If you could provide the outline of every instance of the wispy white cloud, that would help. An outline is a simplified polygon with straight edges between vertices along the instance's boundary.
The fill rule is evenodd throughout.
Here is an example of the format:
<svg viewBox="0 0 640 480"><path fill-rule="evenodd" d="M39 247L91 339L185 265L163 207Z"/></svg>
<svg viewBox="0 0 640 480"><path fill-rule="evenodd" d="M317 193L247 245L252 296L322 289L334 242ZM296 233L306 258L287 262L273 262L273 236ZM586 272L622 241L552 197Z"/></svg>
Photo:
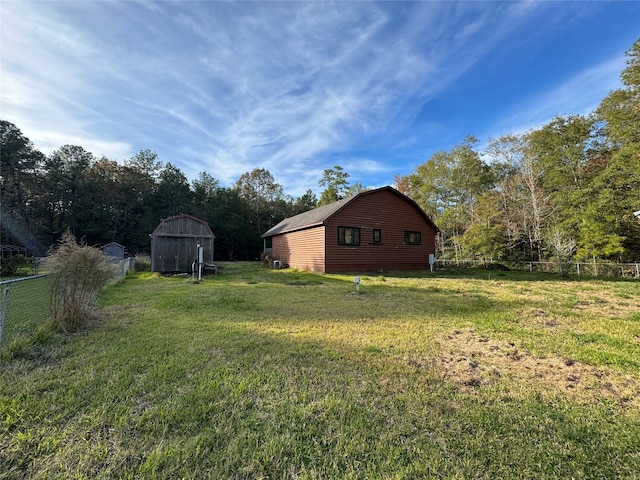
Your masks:
<svg viewBox="0 0 640 480"><path fill-rule="evenodd" d="M16 123L46 155L64 144L79 144L98 155L118 156L126 155L132 150L127 143L110 139L108 135L93 130L92 126L97 119L105 120L105 115L83 100L84 96L92 94L91 75L92 59L99 54L86 40L78 30L67 24L55 15L47 15L19 2L3 2L0 6L0 15L2 23L2 91L0 95L1 114L3 118Z"/></svg>
<svg viewBox="0 0 640 480"><path fill-rule="evenodd" d="M98 155L124 160L142 148L158 151L161 160L180 166L190 179L205 170L229 186L243 173L258 167L268 168L289 193L297 195L316 188L323 170L340 163L351 171L352 179L379 183L399 169L394 154L418 146L424 135L414 129L414 122L433 99L447 94L454 83L508 41L525 42L521 33L560 28L563 20L579 21L576 15L593 15L591 4L583 14L573 7L570 14L556 14L550 22L540 22L554 6L541 2L154 2L142 0L115 2L0 2L2 29L2 118L12 121L46 153L67 143L78 144ZM561 106L573 111L581 105L572 89L583 83L605 85L612 70L620 66L614 63L597 67L531 102L524 100L511 117L526 111L531 120L520 118L525 125ZM595 100L600 90L594 86L587 95Z"/></svg>
<svg viewBox="0 0 640 480"><path fill-rule="evenodd" d="M510 133L518 134L537 128L550 121L557 115L579 114L586 115L594 111L609 92L622 86L619 75L625 65L624 55L620 54L599 64L593 66L572 76L551 90L530 97L520 104L514 106L496 125L491 126L492 131L489 136L495 138L503 134Z"/></svg>

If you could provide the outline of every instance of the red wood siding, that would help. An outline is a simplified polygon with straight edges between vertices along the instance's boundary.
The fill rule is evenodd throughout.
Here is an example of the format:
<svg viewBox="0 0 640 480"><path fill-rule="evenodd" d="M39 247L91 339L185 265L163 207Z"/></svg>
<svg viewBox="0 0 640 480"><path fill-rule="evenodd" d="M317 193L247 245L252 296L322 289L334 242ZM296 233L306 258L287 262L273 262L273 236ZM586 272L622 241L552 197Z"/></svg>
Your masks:
<svg viewBox="0 0 640 480"><path fill-rule="evenodd" d="M282 261L285 265L309 271L325 272L324 265L325 256L324 245L324 226L318 226L318 227L301 230L281 235L274 236L272 239L272 254L274 258Z"/></svg>
<svg viewBox="0 0 640 480"><path fill-rule="evenodd" d="M428 268L428 258L430 253L435 253L435 240L436 232L416 208L401 197L388 190L384 190L370 195L361 195L347 205L325 222L326 244L325 248L326 254L325 272L334 272L386 270L411 270ZM360 227L360 246L338 245L338 226ZM404 245L404 231L421 231L422 245ZM382 244L373 244L373 229L381 229Z"/></svg>

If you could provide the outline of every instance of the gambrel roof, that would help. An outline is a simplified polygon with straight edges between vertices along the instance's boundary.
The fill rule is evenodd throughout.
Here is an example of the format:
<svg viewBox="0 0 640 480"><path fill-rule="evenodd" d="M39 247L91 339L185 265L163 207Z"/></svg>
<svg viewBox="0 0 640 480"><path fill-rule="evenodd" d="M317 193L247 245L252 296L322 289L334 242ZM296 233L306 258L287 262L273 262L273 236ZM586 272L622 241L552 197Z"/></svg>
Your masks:
<svg viewBox="0 0 640 480"><path fill-rule="evenodd" d="M298 230L315 227L321 225L347 205L362 196L374 194L380 191L387 190L401 197L417 209L427 222L437 231L439 230L427 214L420 208L416 202L394 188L389 186L376 189L364 191L352 196L285 219L270 229L262 235L262 238L269 237Z"/></svg>
<svg viewBox="0 0 640 480"><path fill-rule="evenodd" d="M151 238L169 236L195 236L207 238L216 238L207 222L194 216L187 214L180 214L178 215L161 219L159 224L158 224L150 235ZM177 233L180 231L171 228L171 224L174 224L181 219L185 222L200 225L200 231L192 231L188 228L186 232Z"/></svg>

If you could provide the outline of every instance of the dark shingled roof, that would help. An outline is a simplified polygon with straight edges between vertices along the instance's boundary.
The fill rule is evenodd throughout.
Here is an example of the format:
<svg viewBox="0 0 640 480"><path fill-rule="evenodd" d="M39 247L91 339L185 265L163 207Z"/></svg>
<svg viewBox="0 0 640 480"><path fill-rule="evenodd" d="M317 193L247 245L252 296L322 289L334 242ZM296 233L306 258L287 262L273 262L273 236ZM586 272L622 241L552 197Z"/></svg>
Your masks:
<svg viewBox="0 0 640 480"><path fill-rule="evenodd" d="M263 234L262 237L269 237L279 234L320 225L331 216L352 200L356 196L352 196L317 208L285 219Z"/></svg>
<svg viewBox="0 0 640 480"><path fill-rule="evenodd" d="M329 218L353 200L362 195L366 195L383 190L388 190L402 197L415 206L433 227L438 230L434 223L414 201L405 195L390 186L380 188L361 192L356 195L338 201L285 219L270 229L262 235L262 238L270 237L276 235L321 225Z"/></svg>

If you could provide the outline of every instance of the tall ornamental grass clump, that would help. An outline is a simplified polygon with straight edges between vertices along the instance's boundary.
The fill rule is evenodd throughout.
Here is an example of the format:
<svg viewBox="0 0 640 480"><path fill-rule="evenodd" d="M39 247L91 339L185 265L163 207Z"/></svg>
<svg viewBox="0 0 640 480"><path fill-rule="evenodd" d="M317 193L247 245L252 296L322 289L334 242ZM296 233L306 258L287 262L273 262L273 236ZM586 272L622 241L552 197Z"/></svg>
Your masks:
<svg viewBox="0 0 640 480"><path fill-rule="evenodd" d="M63 235L58 243L48 254L46 263L50 273L51 283L51 296L50 309L52 326L57 330L66 332L75 331L83 327L89 319L93 316L98 294L114 276L115 268L105 257L100 250L82 243L78 243L73 235L67 230Z"/></svg>

